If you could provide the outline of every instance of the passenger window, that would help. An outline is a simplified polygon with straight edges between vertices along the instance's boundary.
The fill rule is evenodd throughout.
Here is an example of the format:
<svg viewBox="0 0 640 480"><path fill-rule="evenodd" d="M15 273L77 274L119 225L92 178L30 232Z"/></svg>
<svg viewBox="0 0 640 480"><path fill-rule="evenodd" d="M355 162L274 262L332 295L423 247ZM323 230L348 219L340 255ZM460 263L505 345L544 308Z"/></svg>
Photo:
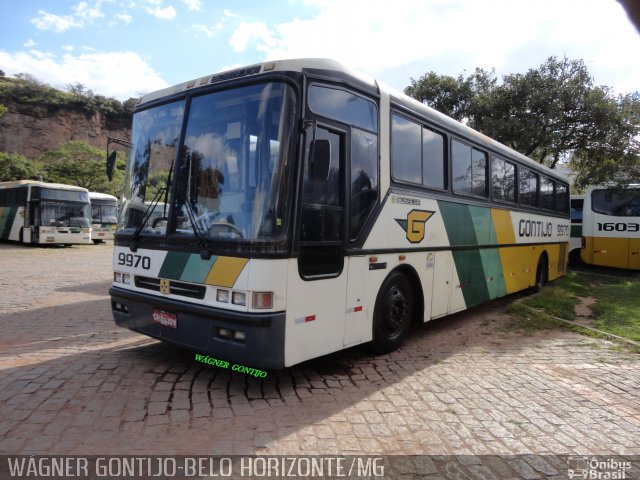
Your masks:
<svg viewBox="0 0 640 480"><path fill-rule="evenodd" d="M547 178L543 177L542 176L540 184L540 204L541 208L549 210L554 210L554 182Z"/></svg>
<svg viewBox="0 0 640 480"><path fill-rule="evenodd" d="M538 206L538 175L531 171L525 168L520 168L519 195L519 200L521 205L530 206Z"/></svg>
<svg viewBox="0 0 640 480"><path fill-rule="evenodd" d="M515 203L516 199L516 170L515 165L499 157L492 157L492 196L494 200L506 202Z"/></svg>
<svg viewBox="0 0 640 480"><path fill-rule="evenodd" d="M398 115L392 115L392 175L395 180L419 184L422 183L422 164L421 126L418 124Z"/></svg>
<svg viewBox="0 0 640 480"><path fill-rule="evenodd" d="M443 135L424 128L422 130L422 144L423 148L422 155L422 183L428 187L440 189L445 189L447 185L445 179L445 166L444 148L445 140Z"/></svg>
<svg viewBox="0 0 640 480"><path fill-rule="evenodd" d="M561 185L557 184L556 187L556 209L558 212L567 213L569 206L569 196L568 187L565 185Z"/></svg>
<svg viewBox="0 0 640 480"><path fill-rule="evenodd" d="M455 193L460 193L486 197L487 195L486 181L487 167L487 154L484 152L464 144L453 139L452 144L452 165L453 187Z"/></svg>

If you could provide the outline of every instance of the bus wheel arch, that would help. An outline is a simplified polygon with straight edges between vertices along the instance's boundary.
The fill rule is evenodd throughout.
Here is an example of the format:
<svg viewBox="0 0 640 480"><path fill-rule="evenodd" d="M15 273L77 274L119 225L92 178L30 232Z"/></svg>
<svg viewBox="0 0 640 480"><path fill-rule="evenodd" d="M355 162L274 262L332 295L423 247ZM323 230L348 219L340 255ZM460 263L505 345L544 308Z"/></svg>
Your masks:
<svg viewBox="0 0 640 480"><path fill-rule="evenodd" d="M540 256L537 263L535 280L534 287L534 291L538 292L543 288L548 281L549 277L549 263L547 251L543 251Z"/></svg>
<svg viewBox="0 0 640 480"><path fill-rule="evenodd" d="M418 276L411 267L402 267L392 270L382 283L377 295L373 315L373 327L371 348L374 353L381 354L388 353L397 349L402 345L408 334L412 324L417 318L421 318L423 307L422 289Z"/></svg>

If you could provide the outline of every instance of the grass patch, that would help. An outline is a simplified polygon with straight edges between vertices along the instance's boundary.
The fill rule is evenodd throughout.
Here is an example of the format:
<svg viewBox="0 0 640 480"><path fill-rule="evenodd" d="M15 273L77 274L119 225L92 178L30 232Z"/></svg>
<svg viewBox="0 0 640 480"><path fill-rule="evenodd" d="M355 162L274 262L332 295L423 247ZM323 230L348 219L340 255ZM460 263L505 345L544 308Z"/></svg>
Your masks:
<svg viewBox="0 0 640 480"><path fill-rule="evenodd" d="M575 320L574 308L579 302L578 297L593 297L597 302L591 306L592 312L593 328L638 342L640 342L640 276L622 272L619 276L616 270L610 270L606 276L581 272L569 272L565 277L553 282L538 293L523 299L521 303L550 315L567 320ZM516 303L510 306L508 310L516 318L510 327L518 329L530 334L536 330L554 328L563 324L540 314L533 313L525 307ZM575 330L588 335L598 336L576 326Z"/></svg>
<svg viewBox="0 0 640 480"><path fill-rule="evenodd" d="M507 311L512 315L513 319L507 326L507 330L517 330L524 333L525 336L531 336L535 331L553 329L564 325L563 323L536 312L534 312L517 302L508 305Z"/></svg>
<svg viewBox="0 0 640 480"><path fill-rule="evenodd" d="M601 285L598 289L596 297L598 301L592 308L594 315L594 327L598 329L640 342L640 280L621 280L613 283Z"/></svg>

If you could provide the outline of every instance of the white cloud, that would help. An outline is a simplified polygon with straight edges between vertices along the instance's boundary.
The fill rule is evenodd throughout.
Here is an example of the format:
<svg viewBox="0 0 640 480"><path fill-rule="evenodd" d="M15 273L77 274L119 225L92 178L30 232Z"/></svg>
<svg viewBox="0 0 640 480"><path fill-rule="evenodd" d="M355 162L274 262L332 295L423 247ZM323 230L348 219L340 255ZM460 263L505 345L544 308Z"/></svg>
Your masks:
<svg viewBox="0 0 640 480"><path fill-rule="evenodd" d="M224 25L220 22L219 22L212 26L209 26L201 24L192 24L192 30L196 31L196 32L204 34L206 37L210 38L216 36L222 29Z"/></svg>
<svg viewBox="0 0 640 480"><path fill-rule="evenodd" d="M270 26L262 22L241 23L230 37L229 44L237 54L249 50L263 53L265 59L301 57L330 57L380 78L384 72L403 73L401 83L406 86L411 76L419 76L430 70L448 74L458 74L464 70L471 71L476 67L495 68L500 75L537 67L550 55L584 59L599 83L616 76L627 85L640 85L640 63L629 61L629 52L640 50L640 39L617 2L598 0L539 0L535 2L515 2L511 0L494 0L487 2L472 0L395 0L392 7L387 0L350 1L338 0L305 0L306 4L317 8L312 18L296 19Z"/></svg>
<svg viewBox="0 0 640 480"><path fill-rule="evenodd" d="M65 45L61 48L65 51L68 52L70 52L74 51L74 46L70 45Z"/></svg>
<svg viewBox="0 0 640 480"><path fill-rule="evenodd" d="M53 31L57 33L61 33L73 27L78 27L82 25L73 18L74 17L68 15L62 16L51 14L41 9L38 13L38 17L32 19L31 22L34 26L40 30L47 31Z"/></svg>
<svg viewBox="0 0 640 480"><path fill-rule="evenodd" d="M36 43L33 39L29 39L24 43L23 44L24 47L29 48L33 47L33 46L37 45L37 41Z"/></svg>
<svg viewBox="0 0 640 480"><path fill-rule="evenodd" d="M207 37L211 38L219 34L219 32L223 30L228 20L232 18L237 18L238 16L228 9L224 9L222 17L212 26L201 24L193 24L191 28L195 31L203 34Z"/></svg>
<svg viewBox="0 0 640 480"><path fill-rule="evenodd" d="M154 8L146 8L147 13L159 19L166 20L171 20L178 14L173 6L170 6L163 8L159 6Z"/></svg>
<svg viewBox="0 0 640 480"><path fill-rule="evenodd" d="M119 13L114 15L115 18L122 23L127 24L128 24L132 23L133 19L134 18L130 15L126 13Z"/></svg>
<svg viewBox="0 0 640 480"><path fill-rule="evenodd" d="M143 91L148 92L167 87L167 83L136 53L130 52L94 53L81 54L76 56L66 52L61 58L49 53L31 51L27 52L10 53L0 50L0 63L7 74L12 75L24 72L28 72L36 78L49 84L60 87L72 83L81 83L99 95L112 96L121 100L136 96Z"/></svg>
<svg viewBox="0 0 640 480"><path fill-rule="evenodd" d="M272 33L265 22L255 22L251 23L241 23L239 27L233 32L230 38L229 43L236 53L241 53L247 50L250 43L257 43L257 50L271 53L276 48L276 42L273 37Z"/></svg>
<svg viewBox="0 0 640 480"><path fill-rule="evenodd" d="M187 6L188 10L193 11L201 11L202 7L202 3L201 0L182 0L183 3Z"/></svg>
<svg viewBox="0 0 640 480"><path fill-rule="evenodd" d="M77 17L90 20L93 20L105 17L101 10L101 6L102 2L98 1L94 7L90 7L86 2L81 2L74 7L74 15Z"/></svg>

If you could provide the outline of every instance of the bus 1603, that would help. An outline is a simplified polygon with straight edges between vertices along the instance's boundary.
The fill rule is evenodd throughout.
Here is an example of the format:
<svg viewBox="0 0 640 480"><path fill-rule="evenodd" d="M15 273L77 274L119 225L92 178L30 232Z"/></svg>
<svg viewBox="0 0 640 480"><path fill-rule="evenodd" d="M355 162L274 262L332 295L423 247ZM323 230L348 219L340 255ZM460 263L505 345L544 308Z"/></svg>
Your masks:
<svg viewBox="0 0 640 480"><path fill-rule="evenodd" d="M117 220L117 198L111 195L97 192L89 192L89 197L91 205L92 221L92 239L94 243L99 243L108 240L113 240L113 235L116 228Z"/></svg>
<svg viewBox="0 0 640 480"><path fill-rule="evenodd" d="M87 189L73 186L27 180L0 183L0 239L35 244L91 244L90 202Z"/></svg>
<svg viewBox="0 0 640 480"><path fill-rule="evenodd" d="M572 226L579 226L581 220L581 230L572 231L572 251L579 251L581 260L586 264L636 270L640 269L640 185L630 185L625 188L620 188L601 186L589 188L584 196L571 196ZM580 243L574 243L579 237Z"/></svg>
<svg viewBox="0 0 640 480"><path fill-rule="evenodd" d="M219 358L257 367L281 368L358 344L369 343L375 352L389 352L402 345L412 322L437 318L528 287L539 286L565 273L569 238L569 193L567 181L553 171L402 94L393 91L328 59L274 61L201 78L142 97L133 114L132 146L114 250L114 282L110 290L114 318L118 325ZM151 220L156 204L163 203L164 217ZM151 201L142 215L138 207Z"/></svg>

